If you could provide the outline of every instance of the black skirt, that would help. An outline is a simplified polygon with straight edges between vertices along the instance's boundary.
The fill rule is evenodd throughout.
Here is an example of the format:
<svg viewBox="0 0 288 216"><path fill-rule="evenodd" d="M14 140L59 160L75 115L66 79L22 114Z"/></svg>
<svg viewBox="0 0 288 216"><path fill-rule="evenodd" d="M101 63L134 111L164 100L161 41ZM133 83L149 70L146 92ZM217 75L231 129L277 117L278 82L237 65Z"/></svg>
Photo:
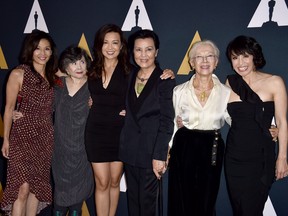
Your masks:
<svg viewBox="0 0 288 216"><path fill-rule="evenodd" d="M174 136L173 145L170 153L169 172L168 195L168 216L191 215L202 215L209 216L214 214L216 200L219 188L224 151L224 142L218 129L213 131L191 130L184 127L178 130Z"/></svg>

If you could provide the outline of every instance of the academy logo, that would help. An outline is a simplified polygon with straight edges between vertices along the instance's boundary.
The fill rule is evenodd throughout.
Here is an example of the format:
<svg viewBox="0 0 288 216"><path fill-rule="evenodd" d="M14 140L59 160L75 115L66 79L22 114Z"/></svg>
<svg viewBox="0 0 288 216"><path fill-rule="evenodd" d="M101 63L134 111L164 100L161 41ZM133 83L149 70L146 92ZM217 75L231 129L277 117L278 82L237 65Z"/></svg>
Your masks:
<svg viewBox="0 0 288 216"><path fill-rule="evenodd" d="M151 23L144 5L143 0L133 0L131 4L130 8L124 22L122 27L122 31L132 31L140 29L148 29L153 30Z"/></svg>
<svg viewBox="0 0 288 216"><path fill-rule="evenodd" d="M84 34L83 32L80 40L78 46L84 49L93 61L92 56L90 52L89 47L87 43L87 41Z"/></svg>
<svg viewBox="0 0 288 216"><path fill-rule="evenodd" d="M266 200L265 207L263 212L263 216L277 216L276 212L275 211L272 203L269 197L268 196L267 202Z"/></svg>
<svg viewBox="0 0 288 216"><path fill-rule="evenodd" d="M125 177L125 173L124 173L121 178L120 183L120 191L122 192L126 192L127 188L126 178Z"/></svg>
<svg viewBox="0 0 288 216"><path fill-rule="evenodd" d="M8 69L8 68L3 52L1 46L0 47L0 69Z"/></svg>
<svg viewBox="0 0 288 216"><path fill-rule="evenodd" d="M288 9L285 0L261 0L249 24L248 23L248 28L258 27L275 26L273 27L283 26L287 26L288 24Z"/></svg>
<svg viewBox="0 0 288 216"><path fill-rule="evenodd" d="M34 1L29 17L25 28L24 33L30 33L35 29L41 30L47 33L49 33L48 29L47 28L46 23L43 16L42 11L39 4L38 0L34 0Z"/></svg>
<svg viewBox="0 0 288 216"><path fill-rule="evenodd" d="M199 35L198 31L197 31L194 36L194 37L191 42L189 48L187 50L183 60L182 61L180 68L178 70L177 75L188 75L190 73L191 69L189 62L189 58L188 55L191 48L194 43L198 41L201 41L200 35Z"/></svg>

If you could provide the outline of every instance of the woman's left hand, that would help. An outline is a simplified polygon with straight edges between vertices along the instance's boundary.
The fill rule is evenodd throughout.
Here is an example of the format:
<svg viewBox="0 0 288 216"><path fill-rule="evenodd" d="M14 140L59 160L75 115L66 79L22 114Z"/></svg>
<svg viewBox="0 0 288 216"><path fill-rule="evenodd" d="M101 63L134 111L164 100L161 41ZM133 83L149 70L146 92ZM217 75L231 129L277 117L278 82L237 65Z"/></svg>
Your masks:
<svg viewBox="0 0 288 216"><path fill-rule="evenodd" d="M23 114L22 113L15 110L12 112L12 118L13 122L16 122L16 120L22 118L23 116Z"/></svg>
<svg viewBox="0 0 288 216"><path fill-rule="evenodd" d="M288 170L287 159L285 158L278 158L276 162L275 176L276 180L278 180L288 176Z"/></svg>
<svg viewBox="0 0 288 216"><path fill-rule="evenodd" d="M162 79L167 79L172 78L170 79L175 79L175 75L173 71L170 69L165 69L160 77Z"/></svg>
<svg viewBox="0 0 288 216"><path fill-rule="evenodd" d="M164 172L165 166L165 161L161 161L159 160L153 159L152 163L153 169L154 174L156 175L157 179L161 179L161 178L165 171Z"/></svg>

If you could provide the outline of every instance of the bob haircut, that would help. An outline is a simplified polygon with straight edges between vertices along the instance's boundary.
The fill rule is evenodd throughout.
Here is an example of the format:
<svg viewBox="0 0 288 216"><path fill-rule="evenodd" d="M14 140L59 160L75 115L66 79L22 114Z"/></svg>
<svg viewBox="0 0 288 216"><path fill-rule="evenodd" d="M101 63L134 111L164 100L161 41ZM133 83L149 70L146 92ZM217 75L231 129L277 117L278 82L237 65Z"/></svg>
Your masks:
<svg viewBox="0 0 288 216"><path fill-rule="evenodd" d="M226 54L230 62L233 55L237 56L242 55L249 54L253 56L253 62L256 69L256 70L264 67L266 63L262 50L262 48L260 45L254 38L242 35L237 37L230 42L227 47Z"/></svg>
<svg viewBox="0 0 288 216"><path fill-rule="evenodd" d="M200 46L206 45L210 45L212 47L214 51L214 54L219 60L220 52L218 48L214 42L210 40L204 40L202 41L198 41L193 44L189 52L188 56L190 60L195 57L197 48Z"/></svg>
<svg viewBox="0 0 288 216"><path fill-rule="evenodd" d="M90 68L91 64L91 59L85 50L77 46L68 46L61 54L59 60L59 69L63 72L67 74L67 68L70 63L74 63L79 60L81 60L82 57L84 57L87 66L87 70Z"/></svg>

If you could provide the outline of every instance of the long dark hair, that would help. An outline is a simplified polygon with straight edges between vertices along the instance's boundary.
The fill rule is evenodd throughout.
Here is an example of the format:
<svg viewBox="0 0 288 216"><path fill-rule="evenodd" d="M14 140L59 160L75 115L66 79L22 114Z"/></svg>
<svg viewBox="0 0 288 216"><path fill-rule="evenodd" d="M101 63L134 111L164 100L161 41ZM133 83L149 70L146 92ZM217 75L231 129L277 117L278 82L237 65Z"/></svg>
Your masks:
<svg viewBox="0 0 288 216"><path fill-rule="evenodd" d="M94 58L91 66L91 70L90 77L95 78L101 78L102 76L102 72L104 69L104 57L102 53L102 49L104 41L105 36L107 33L114 32L119 34L122 47L118 56L118 64L121 68L122 71L126 74L128 74L131 68L131 66L129 60L127 44L126 38L125 40L122 30L117 25L113 24L107 24L103 26L96 32L93 49Z"/></svg>
<svg viewBox="0 0 288 216"><path fill-rule="evenodd" d="M33 30L32 33L28 34L25 39L23 43L21 53L19 59L21 64L25 64L31 67L32 71L36 73L37 73L33 65L33 52L35 51L39 44L40 40L45 39L49 42L51 47L52 53L49 60L46 65L45 70L45 75L51 88L54 84L55 74L58 68L57 53L56 45L55 44L52 38L48 33L38 30Z"/></svg>

